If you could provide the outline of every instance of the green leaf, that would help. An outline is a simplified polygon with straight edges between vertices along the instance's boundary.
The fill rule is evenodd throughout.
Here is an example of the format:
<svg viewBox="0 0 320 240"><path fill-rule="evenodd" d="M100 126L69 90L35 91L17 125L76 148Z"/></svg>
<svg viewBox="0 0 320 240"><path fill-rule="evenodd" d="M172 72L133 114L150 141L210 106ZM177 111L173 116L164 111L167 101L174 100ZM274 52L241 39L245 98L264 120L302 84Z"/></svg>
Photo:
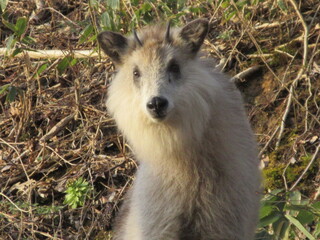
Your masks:
<svg viewBox="0 0 320 240"><path fill-rule="evenodd" d="M259 219L262 219L267 216L271 214L272 211L275 211L275 207L271 205L264 205L266 206L262 206L260 209L259 215Z"/></svg>
<svg viewBox="0 0 320 240"><path fill-rule="evenodd" d="M18 19L15 26L16 30L15 32L18 37L20 37L25 31L27 27L27 18L25 17L22 17L18 18Z"/></svg>
<svg viewBox="0 0 320 240"><path fill-rule="evenodd" d="M12 35L7 39L6 46L7 50L11 50L14 46L16 42L16 38L15 40L14 35Z"/></svg>
<svg viewBox="0 0 320 240"><path fill-rule="evenodd" d="M57 66L58 72L60 75L65 72L66 69L70 66L72 66L76 64L76 59L74 62L74 60L71 56L67 56L61 60Z"/></svg>
<svg viewBox="0 0 320 240"><path fill-rule="evenodd" d="M75 58L73 58L70 62L69 66L70 66L73 67L71 66L77 65L75 64L79 61Z"/></svg>
<svg viewBox="0 0 320 240"><path fill-rule="evenodd" d="M2 12L4 12L8 3L8 0L0 0L0 8Z"/></svg>
<svg viewBox="0 0 320 240"><path fill-rule="evenodd" d="M279 196L277 195L283 191L283 190L280 189L276 189L267 194L262 198L262 201L273 201L278 200Z"/></svg>
<svg viewBox="0 0 320 240"><path fill-rule="evenodd" d="M89 0L89 4L93 7L97 7L98 5L98 1L96 0Z"/></svg>
<svg viewBox="0 0 320 240"><path fill-rule="evenodd" d="M312 207L320 211L320 201L318 201L314 203L313 202Z"/></svg>
<svg viewBox="0 0 320 240"><path fill-rule="evenodd" d="M131 0L131 5L134 6L138 6L139 4L139 0Z"/></svg>
<svg viewBox="0 0 320 240"><path fill-rule="evenodd" d="M17 94L17 88L14 86L10 86L8 89L8 93L6 97L6 101L11 102L13 102L14 101Z"/></svg>
<svg viewBox="0 0 320 240"><path fill-rule="evenodd" d="M8 28L14 32L16 32L16 28L15 25L9 22L3 18L2 19L2 23Z"/></svg>
<svg viewBox="0 0 320 240"><path fill-rule="evenodd" d="M66 194L64 202L66 204L70 203L71 198L72 200L72 195L68 194Z"/></svg>
<svg viewBox="0 0 320 240"><path fill-rule="evenodd" d="M295 218L287 214L284 216L296 227L307 237L311 240L316 240L315 237L312 236L299 221Z"/></svg>
<svg viewBox="0 0 320 240"><path fill-rule="evenodd" d="M187 0L178 0L177 2L177 6L178 10L182 10L185 6L187 2Z"/></svg>
<svg viewBox="0 0 320 240"><path fill-rule="evenodd" d="M299 205L289 204L291 205L287 204L284 209L285 210L297 211L306 210L308 207L304 205Z"/></svg>
<svg viewBox="0 0 320 240"><path fill-rule="evenodd" d="M200 7L191 7L189 8L190 12L197 14L201 14L202 10Z"/></svg>
<svg viewBox="0 0 320 240"><path fill-rule="evenodd" d="M17 48L13 51L12 56L15 56L24 51L22 50L24 49L18 48Z"/></svg>
<svg viewBox="0 0 320 240"><path fill-rule="evenodd" d="M29 36L25 36L21 41L23 41L21 42L28 45L33 44L37 43L36 42L34 38L33 40L33 38Z"/></svg>
<svg viewBox="0 0 320 240"><path fill-rule="evenodd" d="M286 5L285 4L283 0L278 0L278 5L281 10L286 11L288 10Z"/></svg>
<svg viewBox="0 0 320 240"><path fill-rule="evenodd" d="M3 94L10 86L10 84L7 84L0 87L0 94Z"/></svg>
<svg viewBox="0 0 320 240"><path fill-rule="evenodd" d="M105 12L101 15L101 23L104 30L112 30L112 25L109 14L107 11Z"/></svg>
<svg viewBox="0 0 320 240"><path fill-rule="evenodd" d="M67 188L64 193L67 193L65 197L64 203L68 205L72 208L75 208L79 206L83 206L85 202L85 199L89 196L91 189L92 191L90 184L86 180L81 177L80 178L67 184Z"/></svg>
<svg viewBox="0 0 320 240"><path fill-rule="evenodd" d="M319 221L316 225L314 233L315 237L318 238L320 237L320 223Z"/></svg>
<svg viewBox="0 0 320 240"><path fill-rule="evenodd" d="M273 223L280 219L283 216L278 212L273 212L273 213L261 219L260 220L258 224L259 229L260 228L263 227L268 226L268 225Z"/></svg>
<svg viewBox="0 0 320 240"><path fill-rule="evenodd" d="M301 200L301 193L298 191L292 191L294 192L289 192L289 199L290 203L295 204L300 204Z"/></svg>
<svg viewBox="0 0 320 240"><path fill-rule="evenodd" d="M45 64L43 64L38 68L37 72L37 76L38 76L42 73L47 69L48 65L46 62Z"/></svg>
<svg viewBox="0 0 320 240"><path fill-rule="evenodd" d="M61 75L67 68L69 66L70 58L68 55L67 57L63 58L59 63L57 66L58 72Z"/></svg>
<svg viewBox="0 0 320 240"><path fill-rule="evenodd" d="M221 7L225 9L226 8L230 6L230 1L228 0L227 0L223 1L223 3L221 5Z"/></svg>
<svg viewBox="0 0 320 240"><path fill-rule="evenodd" d="M118 10L120 7L120 1L118 0L108 0L107 2L108 6L112 8L114 10Z"/></svg>
<svg viewBox="0 0 320 240"><path fill-rule="evenodd" d="M261 229L263 230L258 231L255 236L255 240L274 240L273 236L268 233L265 229Z"/></svg>
<svg viewBox="0 0 320 240"><path fill-rule="evenodd" d="M290 222L288 220L283 217L280 220L274 223L273 224L273 229L275 233L275 235L279 238L277 239L285 240L289 240L289 238Z"/></svg>
<svg viewBox="0 0 320 240"><path fill-rule="evenodd" d="M228 21L233 18L236 14L236 13L235 9L234 11L228 11L224 14L224 18Z"/></svg>
<svg viewBox="0 0 320 240"><path fill-rule="evenodd" d="M243 1L238 1L237 0L236 5L239 9L239 10L243 9L244 6L248 4L248 1L246 0L241 0Z"/></svg>
<svg viewBox="0 0 320 240"><path fill-rule="evenodd" d="M290 228L291 230L290 226L291 224L287 221L285 222L284 222L279 235L279 239L284 240L289 240Z"/></svg>
<svg viewBox="0 0 320 240"><path fill-rule="evenodd" d="M98 36L94 35L88 39L88 42L95 42L97 37Z"/></svg>
<svg viewBox="0 0 320 240"><path fill-rule="evenodd" d="M92 34L94 29L92 25L90 23L89 25L85 27L85 28L81 33L81 35L79 39L78 44L81 44L86 41L91 34Z"/></svg>
<svg viewBox="0 0 320 240"><path fill-rule="evenodd" d="M143 3L140 9L141 9L143 13L145 13L151 10L152 10L152 5L150 3L146 2L144 3Z"/></svg>
<svg viewBox="0 0 320 240"><path fill-rule="evenodd" d="M297 217L297 219L302 225L309 224L314 221L315 217L315 216L312 212L305 210L301 210L297 216L296 219Z"/></svg>

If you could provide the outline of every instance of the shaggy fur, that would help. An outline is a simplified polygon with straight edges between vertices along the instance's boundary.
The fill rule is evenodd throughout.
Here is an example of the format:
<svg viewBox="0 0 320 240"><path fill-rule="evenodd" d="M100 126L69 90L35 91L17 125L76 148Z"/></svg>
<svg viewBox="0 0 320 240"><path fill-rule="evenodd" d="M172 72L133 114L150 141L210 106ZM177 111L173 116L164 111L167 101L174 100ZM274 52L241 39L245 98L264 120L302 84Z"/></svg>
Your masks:
<svg viewBox="0 0 320 240"><path fill-rule="evenodd" d="M190 23L183 28L170 30L170 41L165 40L166 28L162 26L150 26L137 33L142 46L132 37L127 38L117 33L102 32L98 37L101 48L117 63L118 71L108 91L107 107L119 127L133 148L140 164L135 181L115 230L115 240L246 240L253 239L257 218L259 203L258 191L260 184L256 144L243 108L240 94L233 84L221 73L212 71L206 62L200 59L197 54L208 28L207 20L200 19ZM146 105L153 96L161 96L169 101L164 118L159 119L150 114ZM169 66L173 59L178 68Z"/></svg>

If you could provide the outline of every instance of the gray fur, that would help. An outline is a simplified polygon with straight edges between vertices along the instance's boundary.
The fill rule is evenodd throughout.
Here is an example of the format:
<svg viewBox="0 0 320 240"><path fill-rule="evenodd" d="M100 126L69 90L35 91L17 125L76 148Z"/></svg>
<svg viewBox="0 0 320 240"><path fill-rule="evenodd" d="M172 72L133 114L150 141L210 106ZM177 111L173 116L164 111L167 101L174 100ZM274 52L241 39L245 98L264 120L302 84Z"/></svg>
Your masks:
<svg viewBox="0 0 320 240"><path fill-rule="evenodd" d="M151 26L139 31L139 37L144 46L136 46L133 36L126 39L125 49L117 52L125 53L120 57L122 62L118 66L118 71L108 91L107 107L110 114L114 117L119 128L130 143L140 164L135 181L118 220L114 240L248 240L253 239L258 214L260 178L258 166L256 143L245 113L240 93L225 75L211 70L206 62L195 55L203 41L209 24L203 19L193 22L181 29L170 28L170 42L165 41L166 31L165 26ZM154 95L166 98L169 102L164 119L155 119L146 108L146 104ZM180 66L180 76L168 72L168 64L173 58ZM139 69L139 75L134 78L132 73L134 68Z"/></svg>

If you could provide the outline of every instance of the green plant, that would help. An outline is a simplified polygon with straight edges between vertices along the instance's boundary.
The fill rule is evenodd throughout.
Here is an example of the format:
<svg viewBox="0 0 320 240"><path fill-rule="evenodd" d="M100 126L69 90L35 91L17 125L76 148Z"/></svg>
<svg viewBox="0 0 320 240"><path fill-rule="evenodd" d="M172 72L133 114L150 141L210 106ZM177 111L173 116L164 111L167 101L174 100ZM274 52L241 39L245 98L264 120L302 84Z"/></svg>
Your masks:
<svg viewBox="0 0 320 240"><path fill-rule="evenodd" d="M13 23L12 23L7 20L7 15L3 13L2 17L2 21L4 25L14 33L6 40L6 47L7 51L11 50L11 49L15 48L12 54L14 56L21 52L22 52L23 48L19 47L15 49L16 42L20 42L27 45L31 44L35 42L34 39L27 35L26 36L26 32L28 27L28 19L25 17L19 17L14 25Z"/></svg>
<svg viewBox="0 0 320 240"><path fill-rule="evenodd" d="M8 3L8 0L0 0L0 13L3 12L5 11L3 10L5 10Z"/></svg>
<svg viewBox="0 0 320 240"><path fill-rule="evenodd" d="M42 206L38 204L33 204L33 206L35 210L34 212L37 214L41 215L45 215L44 216L49 218L51 217L50 214L58 213L62 208L63 210L63 206L47 205L49 206L44 205Z"/></svg>
<svg viewBox="0 0 320 240"><path fill-rule="evenodd" d="M0 87L0 97L2 94L6 94L6 102L13 102L18 94L22 95L22 89L21 89L10 84L7 84Z"/></svg>
<svg viewBox="0 0 320 240"><path fill-rule="evenodd" d="M71 67L77 64L78 60L77 59L70 56L67 56L65 57L61 60L57 66L58 73L61 75L61 74L65 72L65 70L69 67Z"/></svg>
<svg viewBox="0 0 320 240"><path fill-rule="evenodd" d="M81 177L79 179L72 181L67 184L67 188L65 191L66 195L65 197L64 204L66 204L73 209L84 205L85 201L90 195L92 188L86 180Z"/></svg>
<svg viewBox="0 0 320 240"><path fill-rule="evenodd" d="M302 199L302 195L299 191L285 192L282 190L277 189L265 195L261 202L260 214L257 234L255 239L279 239L284 240L289 239L293 239L292 237L297 235L296 232L299 232L311 240L319 239L320 235L320 202L311 203L309 199Z"/></svg>
<svg viewBox="0 0 320 240"><path fill-rule="evenodd" d="M228 21L230 20L237 15L237 12L242 11L243 11L245 17L249 18L252 14L252 11L246 7L248 6L252 6L256 5L263 0L220 0L219 3L223 9L225 9L223 16L226 21Z"/></svg>

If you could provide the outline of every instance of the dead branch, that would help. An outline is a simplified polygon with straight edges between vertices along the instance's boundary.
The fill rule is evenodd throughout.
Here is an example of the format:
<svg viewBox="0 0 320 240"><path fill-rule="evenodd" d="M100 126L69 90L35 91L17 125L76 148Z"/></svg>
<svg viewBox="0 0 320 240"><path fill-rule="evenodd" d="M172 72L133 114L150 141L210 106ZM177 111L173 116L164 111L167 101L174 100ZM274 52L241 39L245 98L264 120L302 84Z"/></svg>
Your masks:
<svg viewBox="0 0 320 240"><path fill-rule="evenodd" d="M293 95L294 90L297 84L304 72L306 68L307 61L308 47L308 37L309 33L308 28L305 21L304 20L302 14L301 14L295 1L293 0L289 0L289 1L293 6L297 14L304 29L304 39L303 44L304 42L303 56L302 65L297 76L293 81L291 85L289 90L289 94L285 111L282 118L278 138L276 144L276 149L279 147L282 137L285 126L285 123L289 112L291 107Z"/></svg>
<svg viewBox="0 0 320 240"><path fill-rule="evenodd" d="M63 119L59 122L46 134L40 139L40 144L42 144L53 137L61 131L66 125L67 124L73 119L74 119L75 113L73 113Z"/></svg>
<svg viewBox="0 0 320 240"><path fill-rule="evenodd" d="M22 209L18 206L7 196L1 192L0 191L0 195L8 200L14 207L20 211L20 212L29 213L28 211Z"/></svg>
<svg viewBox="0 0 320 240"><path fill-rule="evenodd" d="M67 56L71 56L74 58L95 58L99 57L99 56L98 52L91 50L75 50L71 51L67 50L31 50L23 50L22 52L12 57L19 58L23 58L25 54L28 54L30 58L35 59L52 59L63 58ZM11 55L13 51L12 50L8 52L6 48L0 48L0 57L3 56L11 56ZM102 54L101 57L105 57Z"/></svg>
<svg viewBox="0 0 320 240"><path fill-rule="evenodd" d="M233 77L231 79L232 82L235 82L239 80L244 79L248 77L261 69L261 66L253 66L237 74Z"/></svg>

